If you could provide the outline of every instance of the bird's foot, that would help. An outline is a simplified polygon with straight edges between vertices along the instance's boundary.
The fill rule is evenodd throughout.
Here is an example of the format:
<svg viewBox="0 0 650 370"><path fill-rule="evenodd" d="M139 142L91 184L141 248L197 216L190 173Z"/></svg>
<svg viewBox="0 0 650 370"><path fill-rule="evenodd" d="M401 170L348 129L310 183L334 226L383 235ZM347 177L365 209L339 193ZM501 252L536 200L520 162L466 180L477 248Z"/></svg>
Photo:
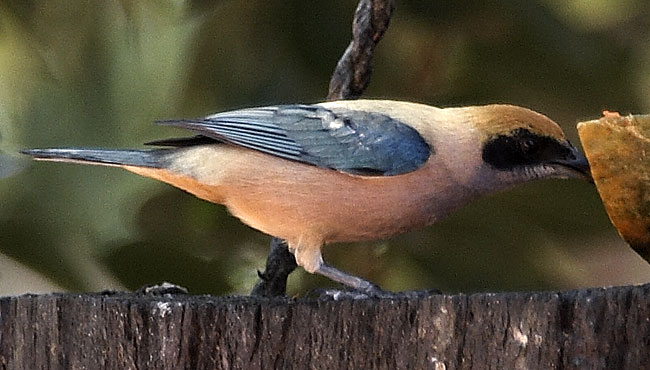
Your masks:
<svg viewBox="0 0 650 370"><path fill-rule="evenodd" d="M355 289L324 289L319 299L331 299L336 301L349 299L356 300L375 298L386 298L392 295L392 293L384 290L375 285L374 284L372 289L357 290Z"/></svg>
<svg viewBox="0 0 650 370"><path fill-rule="evenodd" d="M331 300L338 301L345 300L380 299L410 299L425 298L432 295L443 294L440 290L435 289L418 291L411 291L393 292L381 289L379 286L373 284L371 289L366 289L362 290L349 288L345 289L324 288L315 289L309 292L307 296L315 297L320 300Z"/></svg>
<svg viewBox="0 0 650 370"><path fill-rule="evenodd" d="M433 294L440 294L441 292L437 290L422 291L392 292L384 290L377 285L369 281L349 274L339 270L327 264L323 263L315 272L343 285L346 289L342 290L334 289L327 289L321 290L317 296L321 298L337 300L350 299L387 298L389 299L418 298L427 296Z"/></svg>
<svg viewBox="0 0 650 370"><path fill-rule="evenodd" d="M162 284L149 285L142 287L136 291L136 294L158 296L178 294L188 294L188 290L181 286L166 282L160 283Z"/></svg>

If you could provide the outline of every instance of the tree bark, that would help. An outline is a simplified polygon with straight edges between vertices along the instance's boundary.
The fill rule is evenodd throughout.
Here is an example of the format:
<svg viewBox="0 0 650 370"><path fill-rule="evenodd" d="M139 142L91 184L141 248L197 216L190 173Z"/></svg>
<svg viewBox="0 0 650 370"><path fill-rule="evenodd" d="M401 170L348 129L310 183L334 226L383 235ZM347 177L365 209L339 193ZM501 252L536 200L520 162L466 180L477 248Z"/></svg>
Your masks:
<svg viewBox="0 0 650 370"><path fill-rule="evenodd" d="M369 83L372 71L372 60L376 46L383 36L388 27L394 7L394 0L360 0L353 19L353 38L343 55L338 62L330 82L328 100L347 99L355 99L361 96Z"/></svg>
<svg viewBox="0 0 650 370"><path fill-rule="evenodd" d="M457 295L433 295L407 299L370 299L337 301L293 300L279 298L117 294L74 295L62 294L0 298L0 369L340 369L650 369L650 285L551 293L512 293Z"/></svg>

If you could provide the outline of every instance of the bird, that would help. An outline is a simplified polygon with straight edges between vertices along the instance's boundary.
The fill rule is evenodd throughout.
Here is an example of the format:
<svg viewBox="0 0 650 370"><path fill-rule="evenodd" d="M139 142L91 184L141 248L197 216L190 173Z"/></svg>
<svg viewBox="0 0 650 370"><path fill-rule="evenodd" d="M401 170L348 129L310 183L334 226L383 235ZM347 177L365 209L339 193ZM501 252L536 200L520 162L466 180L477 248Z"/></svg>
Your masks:
<svg viewBox="0 0 650 370"><path fill-rule="evenodd" d="M319 274L355 290L371 294L382 290L371 282L338 269L323 260L321 249L327 244L384 239L430 225L481 196L540 179L565 178L591 179L589 165L584 155L568 141L559 125L545 115L523 107L504 104L441 108L419 103L389 100L359 99L235 109L198 119L165 120L156 123L188 130L191 136L146 142L159 148L129 150L70 148L27 149L20 152L38 160L67 162L113 166L170 184L209 202L225 205L230 213L252 228L286 241L299 266L310 273Z"/></svg>

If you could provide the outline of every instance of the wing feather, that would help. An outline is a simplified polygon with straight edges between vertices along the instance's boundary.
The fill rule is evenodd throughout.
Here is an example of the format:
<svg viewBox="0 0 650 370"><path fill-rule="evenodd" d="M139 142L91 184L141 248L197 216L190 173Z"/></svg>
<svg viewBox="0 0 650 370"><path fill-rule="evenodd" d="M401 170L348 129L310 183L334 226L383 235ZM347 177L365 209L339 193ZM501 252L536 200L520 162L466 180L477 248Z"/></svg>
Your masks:
<svg viewBox="0 0 650 370"><path fill-rule="evenodd" d="M383 114L356 110L338 109L329 109L316 105L286 105L244 109L215 114L202 119L161 121L159 124L184 128L194 131L200 136L257 150L284 158L345 172L372 175L395 175L410 172L420 167L434 151L415 130L406 124Z"/></svg>

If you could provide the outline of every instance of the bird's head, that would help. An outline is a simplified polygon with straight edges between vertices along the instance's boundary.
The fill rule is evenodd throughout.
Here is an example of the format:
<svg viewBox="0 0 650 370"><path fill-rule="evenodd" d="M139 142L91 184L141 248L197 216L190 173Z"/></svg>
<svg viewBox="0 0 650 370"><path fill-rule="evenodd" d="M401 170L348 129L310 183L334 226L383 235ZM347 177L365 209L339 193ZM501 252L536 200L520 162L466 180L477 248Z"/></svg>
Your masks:
<svg viewBox="0 0 650 370"><path fill-rule="evenodd" d="M475 177L475 181L492 188L518 184L536 179L555 178L579 178L591 180L589 165L584 155L567 140L562 130L554 121L543 115L525 108L508 105L490 105L486 106L462 108L467 120L471 122L480 144L480 168Z"/></svg>
<svg viewBox="0 0 650 370"><path fill-rule="evenodd" d="M321 105L328 107L343 107L348 109L385 114L414 128L429 145L431 152L428 162L431 170L444 181L483 193L538 179L553 178L579 178L591 180L589 165L584 155L567 140L561 128L553 121L544 115L522 107L500 104L450 108L439 108L413 103L378 100L354 100L325 103Z"/></svg>

